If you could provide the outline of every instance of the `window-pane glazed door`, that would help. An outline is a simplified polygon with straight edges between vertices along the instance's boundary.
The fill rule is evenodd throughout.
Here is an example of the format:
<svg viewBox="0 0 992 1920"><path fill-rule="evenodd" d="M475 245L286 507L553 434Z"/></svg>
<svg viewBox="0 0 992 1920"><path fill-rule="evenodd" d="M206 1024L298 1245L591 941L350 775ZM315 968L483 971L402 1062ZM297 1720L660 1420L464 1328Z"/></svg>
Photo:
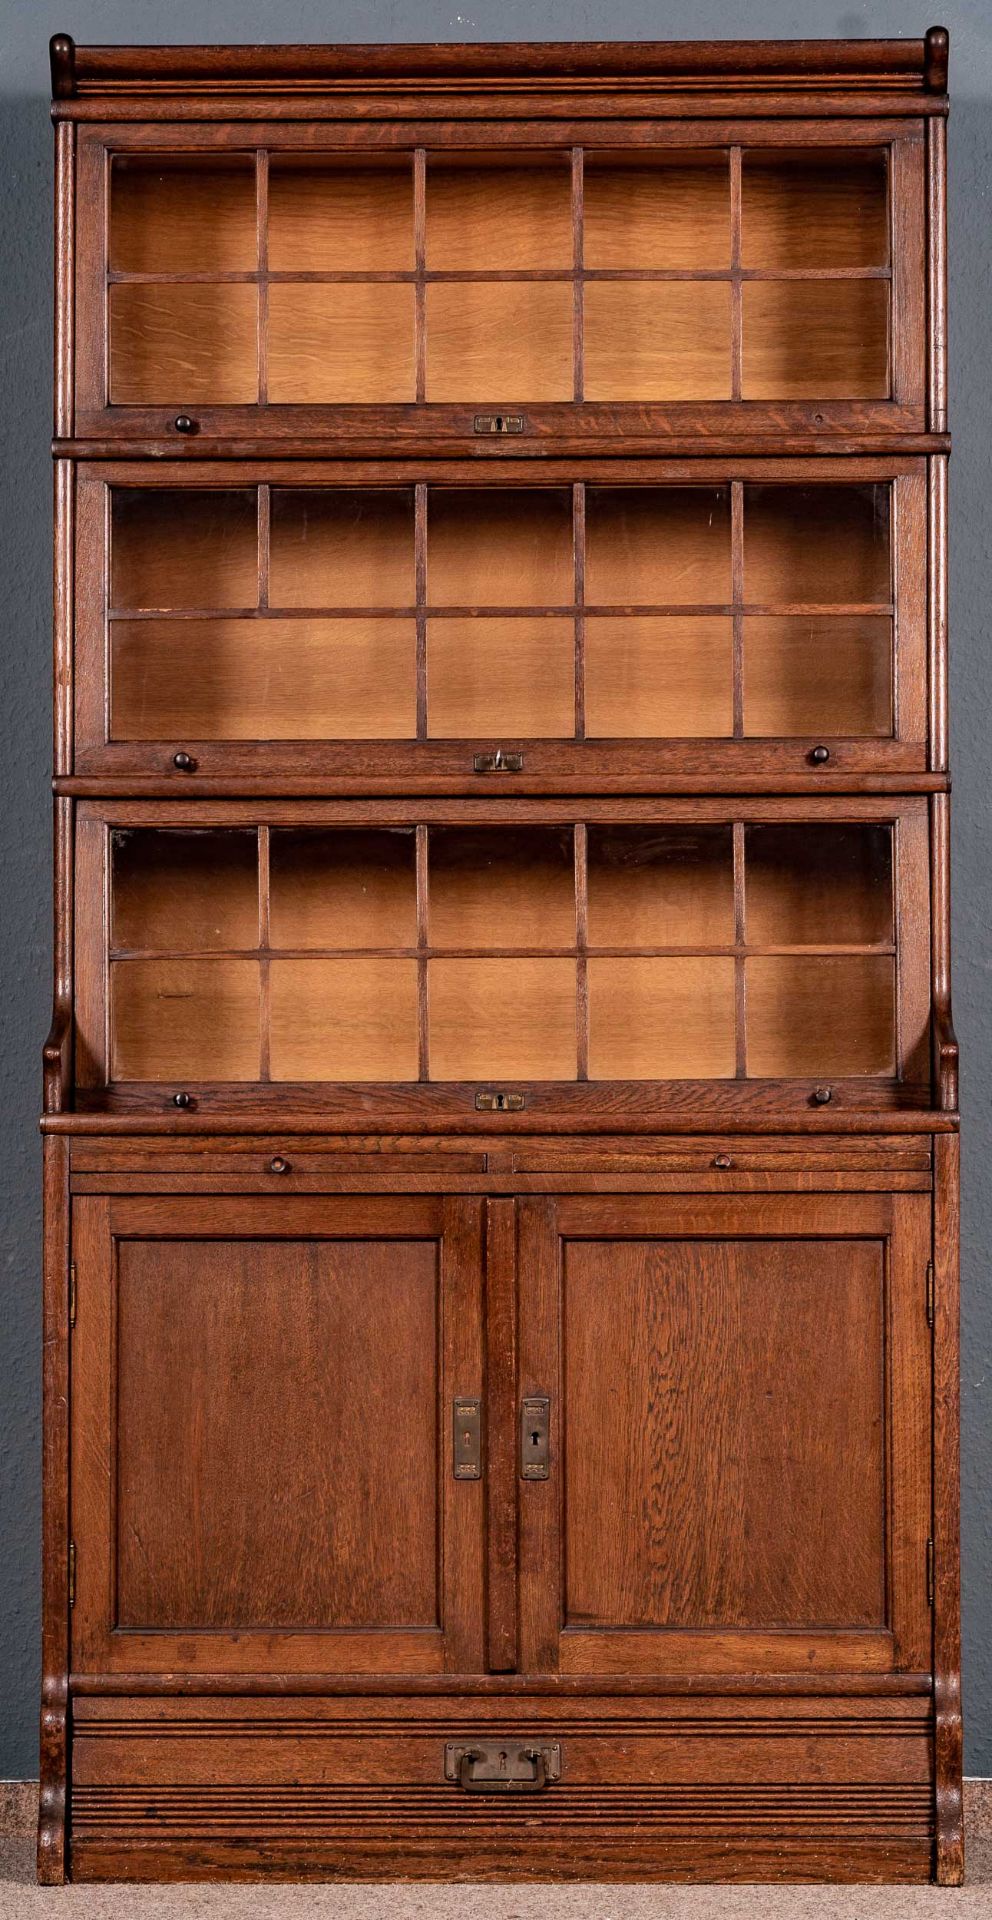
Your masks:
<svg viewBox="0 0 992 1920"><path fill-rule="evenodd" d="M551 1399L551 1459L547 1479L523 1478L520 1488L523 1665L577 1675L925 1670L930 1655L927 1585L930 1390L926 1290L930 1203L922 1196L521 1200L520 1204L520 1394Z"/></svg>

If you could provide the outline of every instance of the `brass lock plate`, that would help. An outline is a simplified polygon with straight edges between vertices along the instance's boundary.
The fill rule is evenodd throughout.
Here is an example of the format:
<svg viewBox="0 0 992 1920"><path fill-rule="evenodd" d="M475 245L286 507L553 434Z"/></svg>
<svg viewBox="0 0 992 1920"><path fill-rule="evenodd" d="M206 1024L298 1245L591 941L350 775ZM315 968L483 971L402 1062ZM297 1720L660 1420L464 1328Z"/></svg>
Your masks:
<svg viewBox="0 0 992 1920"><path fill-rule="evenodd" d="M461 1480L478 1480L481 1476L481 1403L479 1399L459 1397L453 1402L452 1431L452 1457L454 1478Z"/></svg>
<svg viewBox="0 0 992 1920"><path fill-rule="evenodd" d="M486 1786L495 1791L532 1790L538 1784L558 1782L561 1776L561 1748L558 1742L548 1744L522 1741L518 1737L511 1740L478 1740L461 1744L447 1743L444 1750L444 1777L449 1783L464 1784L467 1762L473 1786L485 1790ZM538 1758L543 1764L543 1770L538 1767Z"/></svg>
<svg viewBox="0 0 992 1920"><path fill-rule="evenodd" d="M530 1480L546 1480L549 1476L550 1436L550 1401L548 1396L529 1396L522 1399L520 1415L520 1477Z"/></svg>

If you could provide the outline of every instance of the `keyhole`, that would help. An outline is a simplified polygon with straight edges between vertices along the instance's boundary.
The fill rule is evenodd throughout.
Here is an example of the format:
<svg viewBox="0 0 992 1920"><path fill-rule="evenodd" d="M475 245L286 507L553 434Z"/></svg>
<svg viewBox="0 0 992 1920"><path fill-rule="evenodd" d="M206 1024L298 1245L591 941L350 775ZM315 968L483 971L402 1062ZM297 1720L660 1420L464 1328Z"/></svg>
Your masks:
<svg viewBox="0 0 992 1920"><path fill-rule="evenodd" d="M497 433L501 433L503 430L503 417L498 415L496 417L495 425Z"/></svg>
<svg viewBox="0 0 992 1920"><path fill-rule="evenodd" d="M531 1438L532 1446L536 1448L539 1444L539 1433L536 1431L532 1431Z"/></svg>
<svg viewBox="0 0 992 1920"><path fill-rule="evenodd" d="M501 1772L505 1772L507 1763L507 1755L506 1751L501 1751L499 1757L499 1767Z"/></svg>

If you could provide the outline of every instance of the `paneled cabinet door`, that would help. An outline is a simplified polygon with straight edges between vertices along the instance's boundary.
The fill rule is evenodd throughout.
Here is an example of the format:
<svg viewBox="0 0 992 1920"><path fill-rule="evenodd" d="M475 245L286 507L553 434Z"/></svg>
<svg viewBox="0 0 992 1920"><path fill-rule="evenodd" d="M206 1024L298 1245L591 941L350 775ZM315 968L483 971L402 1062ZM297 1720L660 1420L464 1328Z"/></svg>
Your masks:
<svg viewBox="0 0 992 1920"><path fill-rule="evenodd" d="M930 1341L927 1320L928 1201L924 1196L868 1194L806 1197L582 1197L520 1201L520 1395L551 1397L550 1464L547 1478L522 1476L519 1492L521 1539L521 1653L524 1670L620 1675L922 1670L930 1666L926 1544L930 1530Z"/></svg>
<svg viewBox="0 0 992 1920"><path fill-rule="evenodd" d="M101 1672L283 1672L435 1674L480 1663L482 1482L451 1473L451 1399L482 1393L480 1203L433 1198L82 1197L74 1213L77 1316L73 1339L71 1522L76 1549L76 1601L72 1616L73 1666Z"/></svg>

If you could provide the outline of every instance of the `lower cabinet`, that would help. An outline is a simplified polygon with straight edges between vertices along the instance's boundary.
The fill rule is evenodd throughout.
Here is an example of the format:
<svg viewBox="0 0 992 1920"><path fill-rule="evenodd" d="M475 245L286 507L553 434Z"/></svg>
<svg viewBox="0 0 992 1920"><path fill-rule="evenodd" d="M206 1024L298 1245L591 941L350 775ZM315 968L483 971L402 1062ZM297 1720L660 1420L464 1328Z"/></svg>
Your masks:
<svg viewBox="0 0 992 1920"><path fill-rule="evenodd" d="M83 1193L72 1203L76 1301L71 1385L72 1669L70 1864L75 1876L149 1878L273 1870L326 1877L927 1878L934 1825L929 1538L931 1530L930 1201L926 1192L411 1195Z"/></svg>

